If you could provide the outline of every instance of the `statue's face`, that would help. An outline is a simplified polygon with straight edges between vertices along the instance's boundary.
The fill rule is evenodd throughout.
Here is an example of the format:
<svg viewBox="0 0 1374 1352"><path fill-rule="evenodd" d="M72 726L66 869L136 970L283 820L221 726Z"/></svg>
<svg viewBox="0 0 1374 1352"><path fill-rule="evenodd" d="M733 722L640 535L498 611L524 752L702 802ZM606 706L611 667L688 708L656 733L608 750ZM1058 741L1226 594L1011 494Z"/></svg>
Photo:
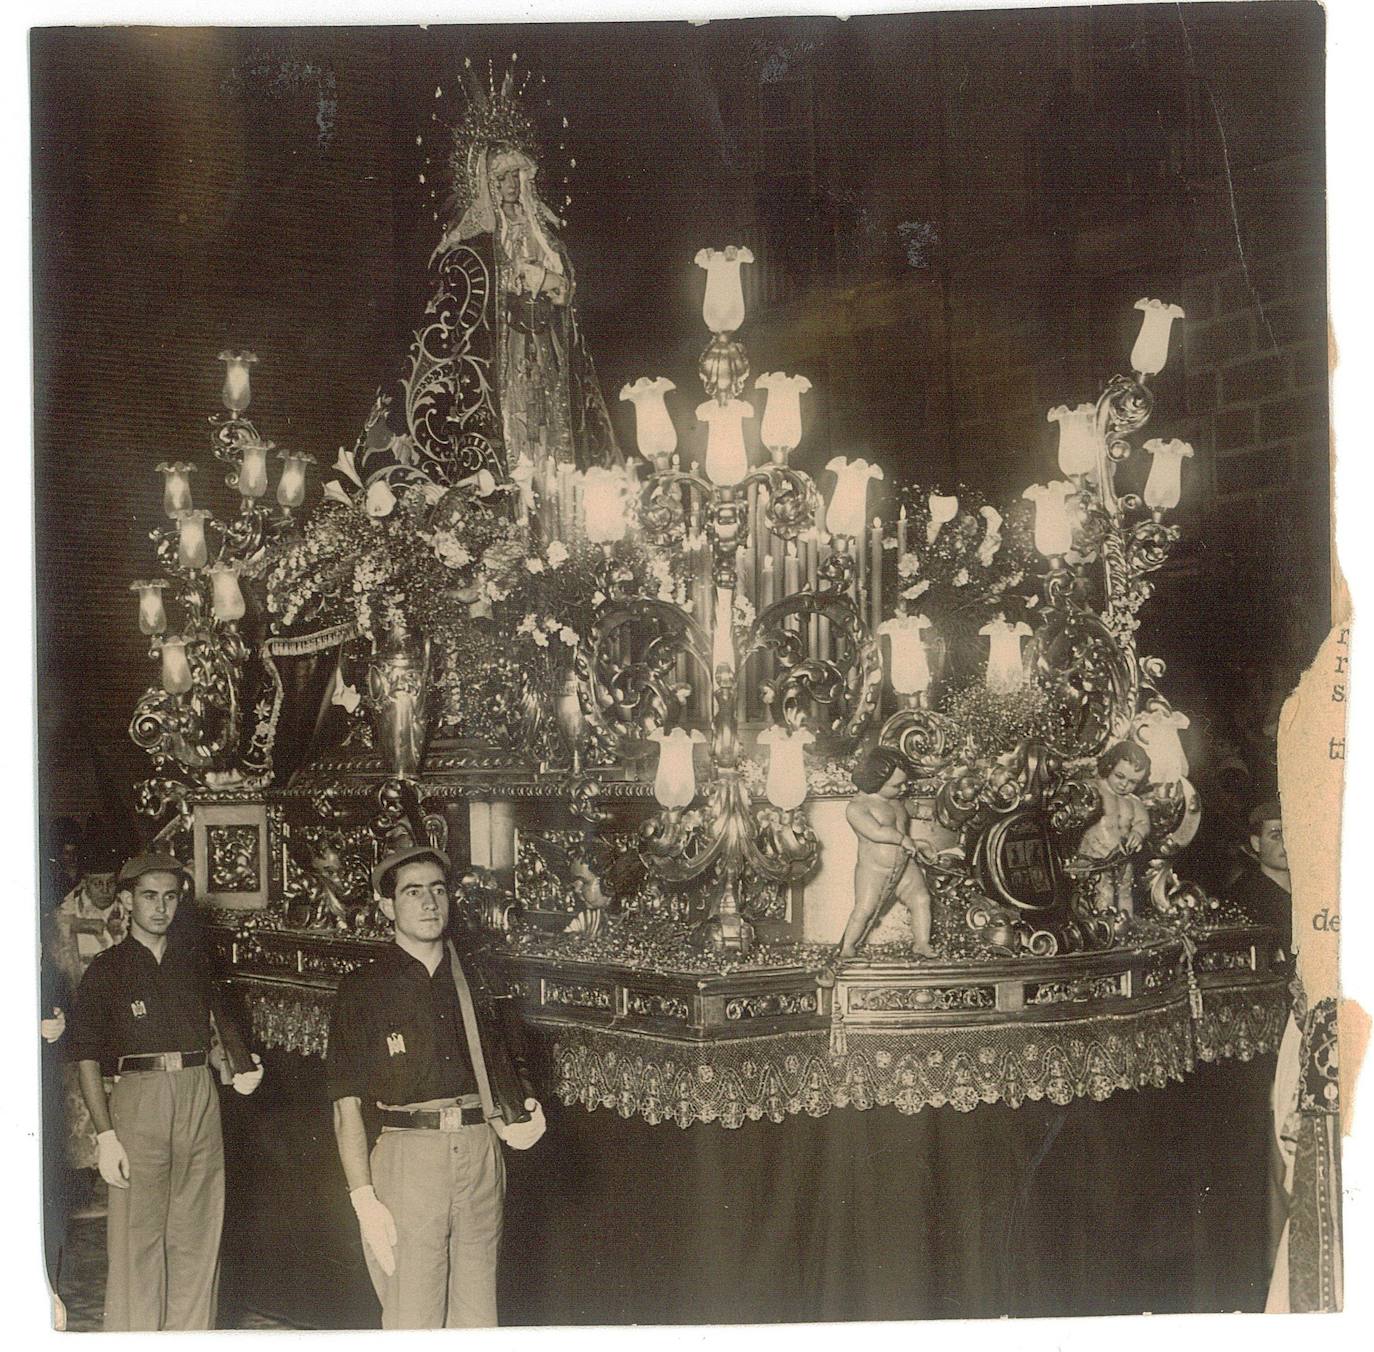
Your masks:
<svg viewBox="0 0 1374 1352"><path fill-rule="evenodd" d="M1106 777L1107 786L1117 794L1132 794L1138 789L1145 777L1145 772L1139 770L1128 761L1123 759L1115 764Z"/></svg>
<svg viewBox="0 0 1374 1352"><path fill-rule="evenodd" d="M879 796L885 799L896 800L904 794L907 781L906 771L902 766L896 766L879 791Z"/></svg>
<svg viewBox="0 0 1374 1352"><path fill-rule="evenodd" d="M512 164L492 175L492 181L494 194L498 202L505 204L518 203L520 196L520 171L518 165Z"/></svg>

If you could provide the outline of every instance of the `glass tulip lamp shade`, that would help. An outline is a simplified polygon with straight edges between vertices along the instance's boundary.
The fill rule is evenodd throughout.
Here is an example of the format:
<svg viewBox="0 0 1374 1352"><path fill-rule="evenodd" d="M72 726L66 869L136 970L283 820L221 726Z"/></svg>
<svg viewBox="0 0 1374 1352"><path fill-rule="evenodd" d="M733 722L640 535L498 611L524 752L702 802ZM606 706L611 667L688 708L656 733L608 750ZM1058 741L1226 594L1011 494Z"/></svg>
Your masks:
<svg viewBox="0 0 1374 1352"><path fill-rule="evenodd" d="M669 732L658 730L649 736L660 743L660 752L654 787L655 798L663 808L680 809L689 806L696 795L696 784L693 757L693 743L705 740L700 732L676 728Z"/></svg>
<svg viewBox="0 0 1374 1352"><path fill-rule="evenodd" d="M307 466L313 462L313 457L305 453L283 452L278 456L283 465L276 495L279 506L290 509L300 508L303 504L305 497Z"/></svg>
<svg viewBox="0 0 1374 1352"><path fill-rule="evenodd" d="M627 530L627 482L623 473L606 467L594 466L587 470L584 477L583 501L585 514L585 531L589 542L604 545L623 540Z"/></svg>
<svg viewBox="0 0 1374 1352"><path fill-rule="evenodd" d="M836 475L836 484L826 513L826 528L830 534L862 538L868 518L867 505L868 482L873 479L884 479L883 469L862 459L851 461L844 457L836 457L826 464L826 469Z"/></svg>
<svg viewBox="0 0 1374 1352"><path fill-rule="evenodd" d="M925 631L933 626L925 615L900 615L879 625L878 633L888 635L890 648L889 667L889 682L895 694L902 696L923 694L929 690L932 678L924 638Z"/></svg>
<svg viewBox="0 0 1374 1352"><path fill-rule="evenodd" d="M255 353L224 351L218 357L226 366L222 397L225 408L235 415L240 414L250 405L251 393L249 366L257 361Z"/></svg>
<svg viewBox="0 0 1374 1352"><path fill-rule="evenodd" d="M184 569L193 570L205 567L208 555L204 524L211 514L206 509L191 509L177 513L178 531L178 565Z"/></svg>
<svg viewBox="0 0 1374 1352"><path fill-rule="evenodd" d="M249 442L242 447L242 458L238 473L237 487L240 494L246 499L259 499L265 495L268 487L267 458L269 447L265 442Z"/></svg>
<svg viewBox="0 0 1374 1352"><path fill-rule="evenodd" d="M814 741L814 734L804 729L794 730L773 726L759 735L758 742L770 748L769 764L765 791L770 804L784 811L792 811L801 806L807 796L807 788L804 759L804 747Z"/></svg>
<svg viewBox="0 0 1374 1352"><path fill-rule="evenodd" d="M1023 491L1023 498L1033 501L1035 509L1034 540L1036 549L1047 557L1059 557L1069 552L1073 543L1073 524L1067 503L1076 490L1072 484L1064 482L1053 482L1045 485L1032 485Z"/></svg>
<svg viewBox="0 0 1374 1352"><path fill-rule="evenodd" d="M1180 306L1142 297L1135 306L1143 315L1141 327L1130 357L1132 369L1141 376L1157 374L1166 364L1171 327L1174 321L1186 317Z"/></svg>
<svg viewBox="0 0 1374 1352"><path fill-rule="evenodd" d="M208 570L211 586L211 611L220 622L230 623L238 621L245 614L245 603L239 581L238 567L220 561Z"/></svg>
<svg viewBox="0 0 1374 1352"><path fill-rule="evenodd" d="M704 469L708 479L718 487L732 487L741 483L748 473L748 463L743 434L743 419L753 417L753 408L750 403L735 398L722 403L710 399L697 407L697 419L707 424L707 444Z"/></svg>
<svg viewBox="0 0 1374 1352"><path fill-rule="evenodd" d="M1087 402L1071 407L1063 405L1050 410L1047 416L1048 421L1057 423L1059 427L1058 462L1062 474L1069 477L1093 474L1097 470L1101 442L1096 423L1096 406Z"/></svg>
<svg viewBox="0 0 1374 1352"><path fill-rule="evenodd" d="M176 520L178 512L189 510L193 506L189 476L195 469L194 465L182 462L164 463L157 465L157 470L164 475L164 486L163 509L169 520Z"/></svg>
<svg viewBox="0 0 1374 1352"><path fill-rule="evenodd" d="M620 399L631 403L635 412L637 445L640 452L650 462L657 463L665 461L677 447L676 429L667 411L665 399L666 392L676 388L673 382L663 377L654 378L643 377L622 387Z"/></svg>
<svg viewBox="0 0 1374 1352"><path fill-rule="evenodd" d="M790 452L799 445L802 433L800 396L811 389L811 384L807 377L776 372L762 374L755 380L755 388L766 391L767 398L760 433L763 445L769 449Z"/></svg>
<svg viewBox="0 0 1374 1352"><path fill-rule="evenodd" d="M1000 614L978 631L989 639L989 653L985 680L986 688L995 693L1010 694L1020 689L1025 684L1025 672L1022 660L1022 640L1032 634L1030 627L1022 621L1013 626Z"/></svg>
<svg viewBox="0 0 1374 1352"><path fill-rule="evenodd" d="M161 680L164 690L170 695L183 695L192 689L192 677L186 653L184 639L174 635L163 639L161 647Z"/></svg>
<svg viewBox="0 0 1374 1352"><path fill-rule="evenodd" d="M1171 510L1178 506L1181 496L1181 474L1182 460L1193 457L1193 447L1182 440L1168 440L1152 439L1144 443L1144 448L1153 456L1143 495L1144 503L1153 511Z"/></svg>
<svg viewBox="0 0 1374 1352"><path fill-rule="evenodd" d="M707 272L707 276L702 315L708 328L713 334L732 334L743 324L745 310L740 270L741 264L755 262L750 249L732 246L721 250L703 249L698 252L694 261Z"/></svg>
<svg viewBox="0 0 1374 1352"><path fill-rule="evenodd" d="M167 622L167 617L162 594L167 584L163 578L133 582L130 589L138 595L138 621L140 632L148 636L158 635L164 632Z"/></svg>

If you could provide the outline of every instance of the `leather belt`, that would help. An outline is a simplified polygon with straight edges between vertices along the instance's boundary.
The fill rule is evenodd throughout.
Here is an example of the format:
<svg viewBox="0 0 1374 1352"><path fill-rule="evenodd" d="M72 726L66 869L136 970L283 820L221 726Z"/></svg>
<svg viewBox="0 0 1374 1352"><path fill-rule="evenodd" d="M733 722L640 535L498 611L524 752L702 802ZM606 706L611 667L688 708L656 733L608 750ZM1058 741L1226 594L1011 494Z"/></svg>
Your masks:
<svg viewBox="0 0 1374 1352"><path fill-rule="evenodd" d="M171 1072L205 1065L207 1061L207 1054L204 1050L195 1052L172 1052L122 1056L118 1063L118 1073L123 1074L130 1073L159 1071Z"/></svg>
<svg viewBox="0 0 1374 1352"><path fill-rule="evenodd" d="M466 1106L454 1104L441 1109L423 1109L407 1111L392 1109L381 1109L380 1114L381 1125L394 1128L451 1131L467 1126L480 1125L487 1121L481 1106Z"/></svg>

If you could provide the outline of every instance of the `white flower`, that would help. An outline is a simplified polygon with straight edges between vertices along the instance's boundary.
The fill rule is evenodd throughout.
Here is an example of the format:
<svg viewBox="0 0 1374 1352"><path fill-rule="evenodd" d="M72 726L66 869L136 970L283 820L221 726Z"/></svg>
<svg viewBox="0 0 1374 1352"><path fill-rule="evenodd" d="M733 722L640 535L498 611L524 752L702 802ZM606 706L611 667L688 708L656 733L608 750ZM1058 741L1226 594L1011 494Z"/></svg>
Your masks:
<svg viewBox="0 0 1374 1352"><path fill-rule="evenodd" d="M561 541L554 541L548 547L546 552L547 562L551 568L558 568L569 559L569 552L565 544Z"/></svg>
<svg viewBox="0 0 1374 1352"><path fill-rule="evenodd" d="M346 451L340 446L337 458L333 466L334 469L338 470L349 478L361 488L363 482L356 471L354 454L350 451Z"/></svg>
<svg viewBox="0 0 1374 1352"><path fill-rule="evenodd" d="M970 575L967 568L961 568L954 576L952 580L954 586L959 587L966 586L970 579Z"/></svg>
<svg viewBox="0 0 1374 1352"><path fill-rule="evenodd" d="M552 633L562 628L561 621L551 616L545 618L543 622L543 627L547 632Z"/></svg>
<svg viewBox="0 0 1374 1352"><path fill-rule="evenodd" d="M517 627L517 633L531 636L535 633L537 625L537 621L534 613L527 613L520 623Z"/></svg>
<svg viewBox="0 0 1374 1352"><path fill-rule="evenodd" d="M579 641L579 636L575 630L570 626L564 625L559 630L559 636L563 643L569 646L576 646Z"/></svg>
<svg viewBox="0 0 1374 1352"><path fill-rule="evenodd" d="M931 584L929 579L924 579L902 590L901 595L908 600L915 599L928 590Z"/></svg>
<svg viewBox="0 0 1374 1352"><path fill-rule="evenodd" d="M323 491L323 497L328 500L336 501L346 506L353 506L352 501L337 480L329 480L325 485Z"/></svg>
<svg viewBox="0 0 1374 1352"><path fill-rule="evenodd" d="M389 485L384 479L378 479L368 487L365 499L365 508L368 514L375 518L385 518L395 509L396 499Z"/></svg>
<svg viewBox="0 0 1374 1352"><path fill-rule="evenodd" d="M592 605L599 607L607 600L605 593L598 589L592 596Z"/></svg>
<svg viewBox="0 0 1374 1352"><path fill-rule="evenodd" d="M531 638L536 645L542 647L547 647L548 643L548 636L543 630L536 628L531 632Z"/></svg>
<svg viewBox="0 0 1374 1352"><path fill-rule="evenodd" d="M914 577L919 570L919 562L915 554L909 552L902 555L899 560L897 569L899 577Z"/></svg>
<svg viewBox="0 0 1374 1352"><path fill-rule="evenodd" d="M545 565L543 560L537 557L527 557L524 562L524 566L529 573L536 575L542 573L545 569Z"/></svg>
<svg viewBox="0 0 1374 1352"><path fill-rule="evenodd" d="M471 563L472 557L468 549L460 542L452 531L441 531L434 534L433 545L437 558L448 567L452 569L460 569Z"/></svg>

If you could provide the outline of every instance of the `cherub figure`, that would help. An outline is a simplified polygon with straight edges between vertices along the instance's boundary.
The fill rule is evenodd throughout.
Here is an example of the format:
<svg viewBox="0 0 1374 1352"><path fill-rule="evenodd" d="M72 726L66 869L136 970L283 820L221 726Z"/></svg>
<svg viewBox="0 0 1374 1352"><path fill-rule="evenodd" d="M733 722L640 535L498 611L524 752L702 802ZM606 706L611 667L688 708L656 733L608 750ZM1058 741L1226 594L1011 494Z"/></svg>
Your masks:
<svg viewBox="0 0 1374 1352"><path fill-rule="evenodd" d="M908 776L902 757L884 747L870 750L851 775L858 792L847 807L846 818L857 837L858 849L854 883L855 901L840 944L839 957L852 958L887 899L896 898L909 912L913 954L923 957L937 956L931 944L931 899L923 872L916 859L917 847L909 832L910 820L902 797Z"/></svg>
<svg viewBox="0 0 1374 1352"><path fill-rule="evenodd" d="M1077 852L1080 859L1096 862L1118 859L1115 867L1104 867L1096 871L1094 888L1096 905L1100 909L1115 907L1128 914L1133 912L1133 865L1129 857L1139 851L1150 831L1150 816L1137 792L1147 780L1150 772L1150 759L1144 749L1134 742L1122 740L1108 749L1098 761L1095 784L1103 805L1102 815L1085 830Z"/></svg>

